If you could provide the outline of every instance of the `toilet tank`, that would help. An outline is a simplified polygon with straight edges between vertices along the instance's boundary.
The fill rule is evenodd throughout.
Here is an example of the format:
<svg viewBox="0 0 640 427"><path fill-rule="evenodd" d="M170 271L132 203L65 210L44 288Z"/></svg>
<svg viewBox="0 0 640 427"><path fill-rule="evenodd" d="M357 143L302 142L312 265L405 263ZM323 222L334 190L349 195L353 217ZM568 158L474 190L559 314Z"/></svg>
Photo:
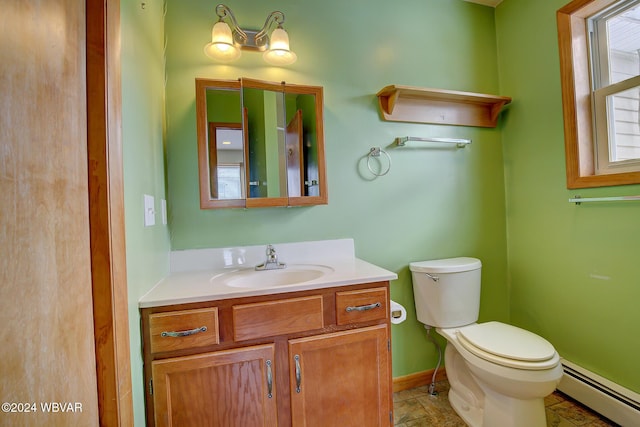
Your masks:
<svg viewBox="0 0 640 427"><path fill-rule="evenodd" d="M420 322L433 327L448 328L467 325L478 321L480 299L481 279L481 263L478 259L466 257L453 258L415 262L410 263L417 317Z"/></svg>

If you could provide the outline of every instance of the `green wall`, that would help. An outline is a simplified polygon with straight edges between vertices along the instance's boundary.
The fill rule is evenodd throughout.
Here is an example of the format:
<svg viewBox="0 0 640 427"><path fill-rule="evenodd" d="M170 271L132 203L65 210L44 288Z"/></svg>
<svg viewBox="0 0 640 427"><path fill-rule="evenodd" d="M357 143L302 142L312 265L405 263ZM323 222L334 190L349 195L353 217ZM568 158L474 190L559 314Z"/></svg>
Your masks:
<svg viewBox="0 0 640 427"><path fill-rule="evenodd" d="M392 284L392 298L408 307L408 321L392 327L394 377L434 368L438 357L415 318L408 262L462 255L479 257L484 263L481 318L509 321L547 337L566 358L640 393L640 373L635 367L640 342L633 336L640 319L636 305L640 298L640 263L633 262L640 251L639 207L631 202L575 206L566 200L577 193L584 197L637 194L640 186L568 191L565 184L563 131L555 11L567 1L504 0L496 9L453 0L408 0L390 10L385 1L343 1L283 0L268 6L245 0L229 4L243 28L259 28L270 10L283 10L298 62L283 69L265 66L259 54L244 52L240 60L230 65L213 64L202 52L215 19L214 4L200 0L184 1L168 0L163 25L162 1L122 2L123 143L130 329L136 425L143 425L144 409L137 299L167 273L169 250L354 237L358 256L399 274ZM311 208L199 210L195 118L195 77L233 79L241 76L325 87L325 139L330 204ZM375 93L389 83L507 95L514 98L495 129L384 122L379 117ZM415 143L401 149L390 146L396 135L461 137L474 139L470 147L458 150ZM142 194L156 196L156 210L160 212L160 199L169 196L169 228L162 225L159 213L154 227L143 227ZM366 168L366 154L376 145L389 152L392 162L390 174L374 179ZM165 35L167 41L165 69L163 46Z"/></svg>
<svg viewBox="0 0 640 427"><path fill-rule="evenodd" d="M590 197L639 194L640 185L571 191L566 189L563 126L555 11L569 0L507 0L496 8L496 22L501 92L515 99L503 121L503 141L505 161L510 285L510 314L513 323L540 334L551 341L562 356L636 392L640 392L640 371L637 367L640 345L637 328L640 323L640 263L637 258L640 253L640 205L632 202L573 205L566 200L575 195Z"/></svg>
<svg viewBox="0 0 640 427"><path fill-rule="evenodd" d="M165 28L167 42L166 59L167 169L172 250L354 237L357 256L398 273L399 279L392 282L391 297L408 308L408 321L392 327L393 373L396 377L434 368L438 356L416 319L408 264L412 261L458 256L475 256L484 262L481 318L508 321L507 254L502 136L500 128L493 129L384 122L378 116L376 93L386 85L397 84L499 94L494 9L461 1L439 0L406 0L392 5L382 0L282 0L271 4L255 0L237 0L229 4L243 28L261 27L268 13L275 9L284 11L292 49L298 54L298 62L283 69L265 65L260 54L245 51L237 63L220 65L213 62L202 53L215 19L215 3L203 0L168 0ZM227 79L242 77L324 86L325 138L329 201L327 206L292 208L205 210L199 209L194 81L196 77ZM395 136L473 138L473 145L463 149L416 143L398 149L391 146ZM393 158L390 174L373 180L366 166L366 155L373 146L383 147Z"/></svg>
<svg viewBox="0 0 640 427"><path fill-rule="evenodd" d="M160 199L166 199L166 182L164 144L164 70L163 39L163 2L159 0L145 0L144 10L139 2L121 1L122 120L122 128L125 206L126 250L132 379L135 425L144 426L144 398L143 371L138 299L168 273L168 255L170 247L168 226L162 224ZM156 225L144 227L143 194L155 196Z"/></svg>
<svg viewBox="0 0 640 427"><path fill-rule="evenodd" d="M409 0L391 7L381 0L336 1L283 0L269 6L256 0L239 0L230 5L243 28L259 28L270 10L283 10L298 62L283 69L265 66L259 54L246 52L234 65L213 64L202 52L215 18L215 4L201 0L167 0L167 14L163 24L162 0L147 0L143 10L139 2L122 2L123 144L131 348L136 425L143 425L144 409L137 299L167 273L169 250L351 237L355 239L357 256L399 273L392 285L392 298L408 307L408 321L392 327L394 377L434 368L438 357L415 318L409 261L464 255L479 257L484 263L481 319L507 320L547 337L564 357L640 393L640 371L634 366L640 347L634 332L640 321L640 285L638 206L631 202L575 206L567 202L568 197L638 194L639 186L569 191L565 184L563 132L555 12L568 0L506 0L495 9L461 1L439 0ZM325 87L325 130L329 196L329 205L307 208L204 211L199 209L195 120L195 77L233 79L241 76ZM389 83L508 95L514 98L495 129L384 122L379 119L375 93ZM458 150L414 143L400 149L390 146L396 135L462 137L474 139L471 146ZM169 196L169 224L143 228L142 194L154 194L158 213L161 198ZM376 180L368 173L365 156L374 145L386 149L392 159L391 173ZM165 35L167 42L165 69L163 43Z"/></svg>

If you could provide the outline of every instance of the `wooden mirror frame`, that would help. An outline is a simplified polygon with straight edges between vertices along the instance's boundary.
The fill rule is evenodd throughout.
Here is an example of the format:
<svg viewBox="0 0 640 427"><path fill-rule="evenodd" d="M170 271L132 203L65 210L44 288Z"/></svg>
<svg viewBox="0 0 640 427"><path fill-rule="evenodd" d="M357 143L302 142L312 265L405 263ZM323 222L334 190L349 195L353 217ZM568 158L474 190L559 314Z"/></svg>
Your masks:
<svg viewBox="0 0 640 427"><path fill-rule="evenodd" d="M224 208L245 207L245 203L244 199L212 199L211 183L210 158L208 146L208 128L209 126L207 117L206 94L207 89L236 90L240 93L240 81L235 81L196 79L196 111L197 133L198 161L200 198L200 209Z"/></svg>
<svg viewBox="0 0 640 427"><path fill-rule="evenodd" d="M202 79L198 78L196 82L196 110L200 196L200 209L296 206L310 206L328 203L324 147L323 110L323 89L319 86L296 85L284 83L274 83L251 79L225 80ZM314 95L315 118L314 129L317 157L317 176L313 184L318 186L317 195L309 196L301 195L302 190L283 197L263 197L253 198L247 196L250 194L249 183L245 182L245 198L239 199L215 199L210 196L216 192L211 192L211 171L208 135L208 123L206 99L206 89L235 90L242 94L242 87L270 90L282 90L284 94L305 95ZM245 176L249 181L249 158L246 151L248 146L247 127L247 111L243 108L242 115L242 126L245 151ZM298 156L302 156L304 140L301 138ZM301 172L300 185L305 186L305 177ZM303 164L302 158L296 160ZM300 129L300 135L304 135Z"/></svg>

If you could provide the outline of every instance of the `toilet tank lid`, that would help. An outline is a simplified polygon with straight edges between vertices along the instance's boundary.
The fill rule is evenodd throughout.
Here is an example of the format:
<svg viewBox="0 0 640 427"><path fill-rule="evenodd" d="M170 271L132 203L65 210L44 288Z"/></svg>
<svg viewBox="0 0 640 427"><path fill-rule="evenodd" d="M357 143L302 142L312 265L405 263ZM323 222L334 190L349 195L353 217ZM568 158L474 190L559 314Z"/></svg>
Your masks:
<svg viewBox="0 0 640 427"><path fill-rule="evenodd" d="M475 270L481 268L481 261L475 258L467 257L456 257L458 258L453 258L434 260L415 262L411 262L409 266L412 272L437 273L454 273Z"/></svg>

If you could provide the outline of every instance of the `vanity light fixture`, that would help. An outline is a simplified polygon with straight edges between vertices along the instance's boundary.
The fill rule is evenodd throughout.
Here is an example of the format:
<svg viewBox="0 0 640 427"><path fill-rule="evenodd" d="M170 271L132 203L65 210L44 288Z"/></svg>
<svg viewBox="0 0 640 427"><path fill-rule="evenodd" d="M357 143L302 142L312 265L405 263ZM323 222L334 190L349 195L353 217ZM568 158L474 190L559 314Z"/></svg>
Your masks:
<svg viewBox="0 0 640 427"><path fill-rule="evenodd" d="M285 18L281 11L274 11L269 14L261 30L249 30L240 28L231 10L225 4L217 4L216 13L219 19L214 25L212 31L212 40L204 48L205 54L215 60L222 62L231 62L237 60L241 55L241 50L249 50L263 52L263 58L268 64L279 66L293 64L297 58L296 54L290 50L288 33L282 28ZM277 27L268 35L273 26Z"/></svg>

